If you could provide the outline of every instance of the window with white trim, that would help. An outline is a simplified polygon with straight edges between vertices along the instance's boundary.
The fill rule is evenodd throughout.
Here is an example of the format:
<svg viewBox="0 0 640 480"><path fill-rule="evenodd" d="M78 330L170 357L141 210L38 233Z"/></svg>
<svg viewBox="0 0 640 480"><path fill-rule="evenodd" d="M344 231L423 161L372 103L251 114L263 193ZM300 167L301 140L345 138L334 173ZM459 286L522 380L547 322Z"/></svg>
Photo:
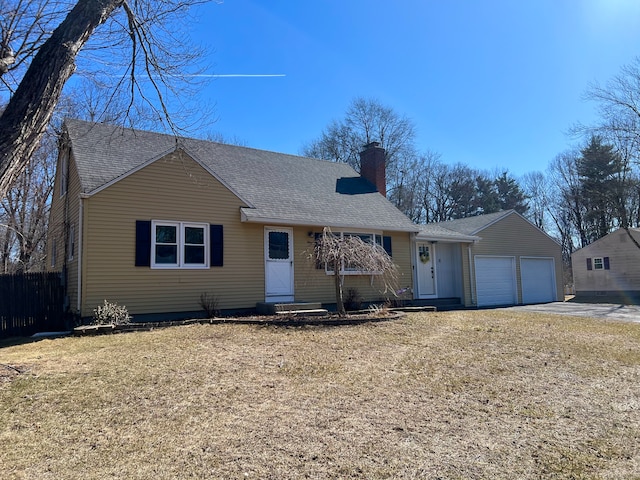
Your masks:
<svg viewBox="0 0 640 480"><path fill-rule="evenodd" d="M602 257L594 257L593 260L593 266L594 270L603 270L604 268L604 261Z"/></svg>
<svg viewBox="0 0 640 480"><path fill-rule="evenodd" d="M189 269L208 268L209 260L209 228L208 224L166 221L152 221L152 245L151 268L180 268Z"/></svg>
<svg viewBox="0 0 640 480"><path fill-rule="evenodd" d="M359 237L364 243L375 244L382 247L383 243L383 239L382 235L375 233L347 232L334 232L333 234L342 238L347 236L352 237ZM382 273L380 272L363 271L355 266L351 265L347 262L342 266L340 274L345 275L374 275ZM327 274L333 275L334 271L328 264L325 264L325 270Z"/></svg>
<svg viewBox="0 0 640 480"><path fill-rule="evenodd" d="M342 236L358 237L365 243L371 244L375 244L382 247L382 236L377 234L371 233L360 233L342 232ZM368 274L373 273L380 273L378 272L363 272L359 269L346 263L343 267L344 273L347 274L351 273L352 274L364 273Z"/></svg>

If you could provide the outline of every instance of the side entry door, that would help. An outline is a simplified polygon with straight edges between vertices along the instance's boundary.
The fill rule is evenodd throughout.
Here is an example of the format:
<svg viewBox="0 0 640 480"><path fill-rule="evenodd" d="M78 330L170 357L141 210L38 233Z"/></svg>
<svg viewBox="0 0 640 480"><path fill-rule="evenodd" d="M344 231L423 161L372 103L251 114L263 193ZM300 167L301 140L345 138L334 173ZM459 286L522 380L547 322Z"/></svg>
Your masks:
<svg viewBox="0 0 640 480"><path fill-rule="evenodd" d="M285 228L266 227L265 230L265 302L289 302L294 300L293 255L293 229Z"/></svg>

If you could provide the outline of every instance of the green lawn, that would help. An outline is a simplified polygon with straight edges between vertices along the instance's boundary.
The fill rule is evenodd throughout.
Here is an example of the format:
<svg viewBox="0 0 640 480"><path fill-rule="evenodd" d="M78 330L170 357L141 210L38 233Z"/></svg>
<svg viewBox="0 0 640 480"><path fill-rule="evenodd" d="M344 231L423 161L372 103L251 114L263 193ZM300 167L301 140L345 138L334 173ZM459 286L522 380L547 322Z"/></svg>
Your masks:
<svg viewBox="0 0 640 480"><path fill-rule="evenodd" d="M393 321L334 327L283 327L230 324L185 326L107 336L52 339L0 347L0 478L52 479L299 478L467 478L480 479L599 478L622 479L640 478L640 325L508 311L489 310L412 314Z"/></svg>

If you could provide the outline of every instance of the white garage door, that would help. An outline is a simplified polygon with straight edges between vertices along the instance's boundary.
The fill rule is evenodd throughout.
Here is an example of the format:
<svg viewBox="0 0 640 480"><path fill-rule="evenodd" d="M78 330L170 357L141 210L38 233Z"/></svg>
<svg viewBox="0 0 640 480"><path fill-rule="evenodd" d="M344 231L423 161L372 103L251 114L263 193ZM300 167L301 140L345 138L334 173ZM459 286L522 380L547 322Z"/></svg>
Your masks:
<svg viewBox="0 0 640 480"><path fill-rule="evenodd" d="M486 257L476 256L475 259L477 306L512 305L517 303L517 293L515 273L515 259L512 257Z"/></svg>
<svg viewBox="0 0 640 480"><path fill-rule="evenodd" d="M556 290L554 258L521 258L521 270L522 298L524 304L541 303L556 301Z"/></svg>

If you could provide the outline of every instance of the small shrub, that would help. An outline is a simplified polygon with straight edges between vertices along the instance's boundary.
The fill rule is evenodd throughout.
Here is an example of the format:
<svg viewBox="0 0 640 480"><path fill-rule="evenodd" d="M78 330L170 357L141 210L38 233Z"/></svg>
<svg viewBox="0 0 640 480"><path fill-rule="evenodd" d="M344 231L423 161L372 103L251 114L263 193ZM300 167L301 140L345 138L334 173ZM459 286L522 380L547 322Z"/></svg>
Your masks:
<svg viewBox="0 0 640 480"><path fill-rule="evenodd" d="M106 325L110 324L117 325L129 324L131 319L131 318L126 307L118 305L116 302L109 302L105 299L103 305L94 309L94 324L101 325Z"/></svg>
<svg viewBox="0 0 640 480"><path fill-rule="evenodd" d="M219 315L219 301L217 296L208 294L206 292L201 294L200 299L200 305L203 310L208 318L213 318Z"/></svg>
<svg viewBox="0 0 640 480"><path fill-rule="evenodd" d="M357 288L350 288L348 291L344 301L344 305L346 310L351 311L362 310L362 298Z"/></svg>
<svg viewBox="0 0 640 480"><path fill-rule="evenodd" d="M389 314L389 306L388 302L383 304L373 304L369 305L368 309L369 315L374 317L383 316Z"/></svg>

